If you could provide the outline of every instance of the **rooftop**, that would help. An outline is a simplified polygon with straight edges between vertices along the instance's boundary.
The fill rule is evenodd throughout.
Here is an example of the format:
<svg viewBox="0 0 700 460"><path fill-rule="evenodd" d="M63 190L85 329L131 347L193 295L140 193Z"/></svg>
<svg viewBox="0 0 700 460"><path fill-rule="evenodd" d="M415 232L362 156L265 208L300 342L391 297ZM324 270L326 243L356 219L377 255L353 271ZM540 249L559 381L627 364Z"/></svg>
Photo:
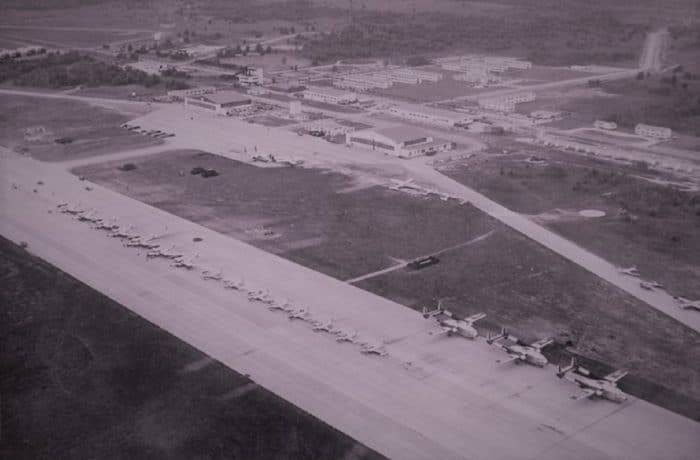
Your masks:
<svg viewBox="0 0 700 460"><path fill-rule="evenodd" d="M431 135L413 127L399 125L390 127L373 130L373 131L398 143L405 142L425 137L427 138Z"/></svg>
<svg viewBox="0 0 700 460"><path fill-rule="evenodd" d="M315 92L332 96L345 96L354 93L329 87L307 87L306 91Z"/></svg>
<svg viewBox="0 0 700 460"><path fill-rule="evenodd" d="M228 103L237 102L249 101L250 97L244 94L234 91L228 90L220 91L205 95L204 98L209 101L218 104L224 104Z"/></svg>

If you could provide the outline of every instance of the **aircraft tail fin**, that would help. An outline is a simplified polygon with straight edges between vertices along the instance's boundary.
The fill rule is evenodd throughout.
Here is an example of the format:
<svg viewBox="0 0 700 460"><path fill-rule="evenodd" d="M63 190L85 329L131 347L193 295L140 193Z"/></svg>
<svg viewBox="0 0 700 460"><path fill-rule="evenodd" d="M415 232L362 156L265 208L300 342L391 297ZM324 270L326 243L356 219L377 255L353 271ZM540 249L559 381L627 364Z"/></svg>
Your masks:
<svg viewBox="0 0 700 460"><path fill-rule="evenodd" d="M574 370L576 369L578 365L576 360L573 356L569 365L564 367L560 365L557 373L557 377L562 378L569 372Z"/></svg>
<svg viewBox="0 0 700 460"><path fill-rule="evenodd" d="M492 337L489 333L487 337L487 342L488 344L492 344L497 341L508 337L509 335L507 329L503 326L500 333L493 336Z"/></svg>

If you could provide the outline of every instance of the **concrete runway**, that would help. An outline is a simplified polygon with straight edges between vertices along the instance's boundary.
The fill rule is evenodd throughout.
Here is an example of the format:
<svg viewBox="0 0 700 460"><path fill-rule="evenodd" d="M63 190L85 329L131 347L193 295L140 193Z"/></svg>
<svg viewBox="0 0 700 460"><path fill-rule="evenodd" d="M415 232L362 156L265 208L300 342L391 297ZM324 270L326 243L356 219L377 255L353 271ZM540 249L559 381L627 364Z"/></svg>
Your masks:
<svg viewBox="0 0 700 460"><path fill-rule="evenodd" d="M410 309L113 192L70 176L60 164L41 163L0 149L0 233L14 241L27 241L29 250L239 372L246 373L263 386L388 457L399 459L693 459L700 448L700 424L635 398L620 405L605 401L574 401L569 398L579 388L554 376L553 368L539 369L527 366L500 366L494 362L504 355L481 340L448 339L431 335L432 324ZM356 330L365 341L385 344L388 357L362 355L356 345L337 343L330 334L313 332L309 325L248 301L243 293L225 289L221 282L201 279L203 269L221 270L225 277L244 280L249 287L269 290L271 296L306 307L317 320L335 319L336 326L346 331ZM198 268L190 271L171 267L167 261L146 258L143 249L127 248L106 233L57 210L61 202L77 204L106 218L113 217L142 235L165 232L162 244L189 255L197 254ZM194 235L204 239L194 244Z"/></svg>

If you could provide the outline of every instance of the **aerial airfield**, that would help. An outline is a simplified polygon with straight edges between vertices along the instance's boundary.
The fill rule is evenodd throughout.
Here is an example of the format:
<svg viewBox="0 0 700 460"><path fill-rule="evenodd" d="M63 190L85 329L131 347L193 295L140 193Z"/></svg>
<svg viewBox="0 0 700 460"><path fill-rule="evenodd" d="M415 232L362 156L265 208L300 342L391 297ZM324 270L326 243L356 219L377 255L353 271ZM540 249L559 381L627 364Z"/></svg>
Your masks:
<svg viewBox="0 0 700 460"><path fill-rule="evenodd" d="M623 131L604 119L585 124L568 113L574 93L596 99L601 84L622 84L640 74L663 75L668 33L663 29L649 33L637 65L630 67L593 66L537 67L522 59L474 55L439 57L420 67L364 62L276 71L272 80L251 67L236 77L239 84L200 85L157 98L117 98L77 91L51 92L12 87L0 87L0 97L17 115L17 126L0 130L7 147L0 146L0 234L25 249L264 388L389 459L692 459L700 452L700 282L696 246L700 167L691 136L671 134L666 128L642 125ZM217 71L192 59L172 65L205 79ZM158 60L140 59L138 66L158 69ZM288 34L268 39L265 44L288 40ZM306 90L288 90L301 81Z"/></svg>

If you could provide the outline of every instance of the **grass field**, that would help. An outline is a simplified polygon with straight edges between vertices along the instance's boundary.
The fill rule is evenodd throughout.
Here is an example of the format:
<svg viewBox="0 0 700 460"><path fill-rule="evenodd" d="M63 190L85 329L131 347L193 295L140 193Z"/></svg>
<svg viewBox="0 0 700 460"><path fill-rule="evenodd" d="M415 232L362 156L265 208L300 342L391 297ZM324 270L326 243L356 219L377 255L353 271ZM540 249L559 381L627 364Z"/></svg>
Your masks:
<svg viewBox="0 0 700 460"><path fill-rule="evenodd" d="M440 264L420 271L402 269L360 282L359 286L419 310L442 296L456 313L464 315L484 311L490 315L482 326L494 330L502 323L527 340L554 334L561 343L571 342L582 355L611 366L628 366L636 375L660 385L672 381L679 392L700 400L700 370L687 367L699 354L697 334L511 230L468 205L413 197L377 187L358 187L347 175L296 168L257 168L207 154L188 151L165 154L136 162L138 169L128 172L117 171L116 164L93 165L74 172L91 180L148 203L340 279L348 279L396 265L396 258L407 260L458 245L489 233L483 240L439 254ZM221 176L206 179L186 173L196 165L216 168Z"/></svg>
<svg viewBox="0 0 700 460"><path fill-rule="evenodd" d="M158 144L158 140L122 129L119 125L130 119L125 115L108 109L97 107L78 101L0 95L0 103L5 111L0 116L0 143L9 148L29 154L43 161L63 161L114 152L123 149L145 147ZM57 144L55 140L65 137L73 138L73 142L66 144Z"/></svg>
<svg viewBox="0 0 700 460"><path fill-rule="evenodd" d="M249 379L233 371L56 269L0 238L0 277L3 287L0 293L0 384L3 421L0 457L15 460L71 458L130 459L166 458L171 460L228 458L255 459L378 459L382 457L260 387Z"/></svg>
<svg viewBox="0 0 700 460"><path fill-rule="evenodd" d="M620 266L638 266L644 278L661 282L673 294L693 298L700 297L700 241L696 236L696 230L700 222L700 193L675 190L668 186L651 182L650 179L673 179L648 170L642 165L622 164L581 155L569 154L546 148L516 143L507 146L513 153L507 155L489 154L475 157L445 171L449 175L513 210L539 216L543 224ZM589 219L576 215L582 209L595 209L604 211L607 215L602 218ZM535 156L540 162L525 161Z"/></svg>

